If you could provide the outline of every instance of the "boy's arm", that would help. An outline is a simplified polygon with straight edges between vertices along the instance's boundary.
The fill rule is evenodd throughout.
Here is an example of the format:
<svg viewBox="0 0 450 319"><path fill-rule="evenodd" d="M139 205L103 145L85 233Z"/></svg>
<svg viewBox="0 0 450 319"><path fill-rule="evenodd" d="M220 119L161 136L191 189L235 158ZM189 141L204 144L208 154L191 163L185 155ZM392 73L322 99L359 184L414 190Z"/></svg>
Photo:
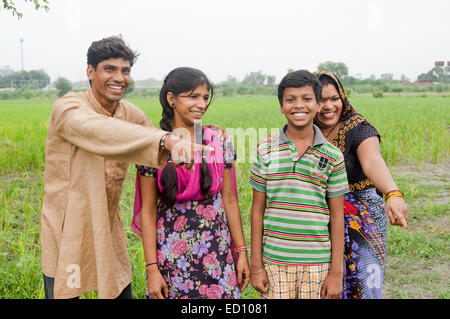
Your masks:
<svg viewBox="0 0 450 319"><path fill-rule="evenodd" d="M262 258L262 249L263 227L263 218L266 206L266 194L253 189L252 213L251 218L251 284L256 290L262 293L267 293L268 289L268 282L267 275L264 269Z"/></svg>
<svg viewBox="0 0 450 319"><path fill-rule="evenodd" d="M249 183L253 190L252 210L251 221L251 283L254 288L261 293L267 293L269 287L267 275L263 265L262 256L263 226L263 219L266 207L267 196L266 195L267 178L268 164L267 159L264 158L263 153L265 153L266 144L258 145L255 160L252 166ZM261 149L265 151L262 152Z"/></svg>
<svg viewBox="0 0 450 319"><path fill-rule="evenodd" d="M329 272L321 290L321 298L323 299L338 298L342 291L343 262L344 242L344 195L332 198L329 198L330 224L331 250L331 260Z"/></svg>
<svg viewBox="0 0 450 319"><path fill-rule="evenodd" d="M263 268L262 255L262 249L263 227L263 219L266 206L266 194L255 190L253 190L252 210L251 217L251 262L252 272L257 272Z"/></svg>

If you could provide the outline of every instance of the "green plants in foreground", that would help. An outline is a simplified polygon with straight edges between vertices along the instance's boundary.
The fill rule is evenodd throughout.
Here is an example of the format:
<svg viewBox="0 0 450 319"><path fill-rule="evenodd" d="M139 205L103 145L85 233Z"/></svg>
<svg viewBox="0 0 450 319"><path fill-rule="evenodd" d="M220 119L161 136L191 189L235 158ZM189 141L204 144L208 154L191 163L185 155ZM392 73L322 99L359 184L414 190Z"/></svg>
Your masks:
<svg viewBox="0 0 450 319"><path fill-rule="evenodd" d="M447 161L450 150L448 126L450 122L450 98L428 95L426 99L413 96L385 96L381 99L353 94L351 99L352 105L376 127L381 136L381 152L391 169L401 162L403 173L416 172L418 167L423 169L419 175L393 175L398 185L405 191L410 211L410 230L393 227L388 228L388 263L392 262L386 277L387 286L394 286L385 294L389 298L448 298L448 244L449 240L448 199L448 178L425 179L423 174L428 168L430 162L438 166ZM44 158L47 123L53 100L0 101L0 211L0 298L44 298L40 260L40 244L39 237L40 211L42 203ZM276 96L253 96L249 97L217 97L205 115L204 124L216 124L226 128L279 128L285 120L280 111ZM144 258L140 240L130 229L133 207L135 170L131 164L121 198L121 205L133 271L133 290L136 298L144 298L146 284L144 269ZM245 162L236 164L239 199L246 240L249 246L250 232L251 191L248 185L248 172L252 164ZM157 127L162 113L157 98L132 100L143 109ZM250 285L244 293L243 298L257 298L256 292ZM83 298L96 298L96 292L84 294ZM250 146L245 144L244 151L249 152Z"/></svg>

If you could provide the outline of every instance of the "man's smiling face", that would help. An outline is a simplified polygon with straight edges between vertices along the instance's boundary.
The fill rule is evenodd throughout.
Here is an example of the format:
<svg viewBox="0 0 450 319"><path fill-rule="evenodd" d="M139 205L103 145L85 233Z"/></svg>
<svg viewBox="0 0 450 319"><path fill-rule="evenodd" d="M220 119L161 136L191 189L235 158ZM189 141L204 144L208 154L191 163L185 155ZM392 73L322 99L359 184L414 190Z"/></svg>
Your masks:
<svg viewBox="0 0 450 319"><path fill-rule="evenodd" d="M120 101L130 85L130 75L131 69L130 62L121 58L112 58L103 61L98 64L96 70L92 65L88 65L87 72L88 77L91 82L91 87L94 95L100 104L106 109L110 111L114 109L114 104Z"/></svg>

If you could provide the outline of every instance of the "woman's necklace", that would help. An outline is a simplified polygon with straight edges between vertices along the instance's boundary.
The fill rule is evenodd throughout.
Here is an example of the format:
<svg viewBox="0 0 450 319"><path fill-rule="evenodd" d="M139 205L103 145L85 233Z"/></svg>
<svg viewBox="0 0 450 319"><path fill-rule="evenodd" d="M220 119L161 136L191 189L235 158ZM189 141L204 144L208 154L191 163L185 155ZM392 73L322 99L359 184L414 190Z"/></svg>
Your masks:
<svg viewBox="0 0 450 319"><path fill-rule="evenodd" d="M327 140L328 138L331 134L332 133L333 133L335 129L338 125L339 123L340 125L340 121L338 120L337 122L328 133L325 137Z"/></svg>

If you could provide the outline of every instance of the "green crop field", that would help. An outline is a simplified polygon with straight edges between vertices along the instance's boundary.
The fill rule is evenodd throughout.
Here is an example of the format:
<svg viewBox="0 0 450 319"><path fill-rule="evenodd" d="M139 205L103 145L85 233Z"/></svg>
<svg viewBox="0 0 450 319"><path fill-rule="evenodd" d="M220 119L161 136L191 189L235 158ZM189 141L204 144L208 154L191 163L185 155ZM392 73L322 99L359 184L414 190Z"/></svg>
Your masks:
<svg viewBox="0 0 450 319"><path fill-rule="evenodd" d="M450 116L450 98L446 95L430 96L389 96L379 99L368 96L351 96L351 102L377 129L382 136L381 151L398 185L405 193L410 212L409 230L389 226L388 239L388 263L385 282L385 298L450 298L448 270L450 265L449 258L450 221L449 216L450 170L450 140L449 136ZM0 197L0 298L43 298L44 294L40 258L40 212L43 194L44 153L47 123L53 100L16 100L12 101L0 101ZM283 125L285 118L280 112L276 97L217 97L203 119L203 124L214 124L243 133L271 131ZM133 268L133 291L136 298L143 298L146 288L144 260L140 239L132 232L130 227L133 209L135 168L131 165L123 189L121 207L126 228L130 257ZM250 210L252 189L247 185L255 139L248 137L245 144L239 149L237 168L239 199L247 243L250 238ZM161 110L157 99L133 99L134 103L143 109L157 127L159 122ZM244 298L256 298L256 291L249 285L244 294ZM97 297L94 292L86 294L85 298Z"/></svg>

